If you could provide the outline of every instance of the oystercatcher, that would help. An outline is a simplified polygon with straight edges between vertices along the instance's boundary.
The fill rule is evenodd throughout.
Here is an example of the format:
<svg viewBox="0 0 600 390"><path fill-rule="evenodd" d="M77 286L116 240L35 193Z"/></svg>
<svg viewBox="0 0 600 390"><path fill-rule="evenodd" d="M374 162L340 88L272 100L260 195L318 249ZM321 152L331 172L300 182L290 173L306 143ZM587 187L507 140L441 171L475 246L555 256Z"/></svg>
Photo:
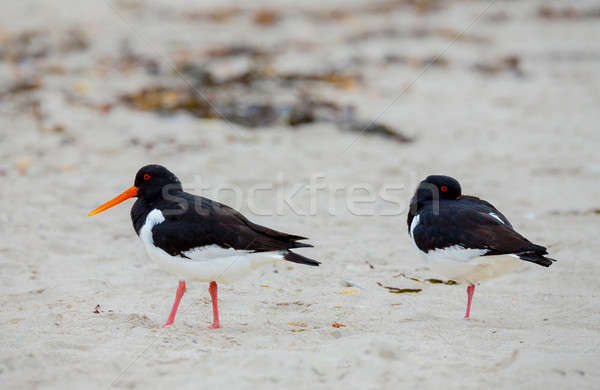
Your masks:
<svg viewBox="0 0 600 390"><path fill-rule="evenodd" d="M534 244L515 231L508 219L490 203L473 196L462 195L460 183L452 177L437 175L431 175L421 182L411 200L407 221L409 235L417 248L438 271L456 282L468 283L467 292L468 299L465 317L469 319L472 299L476 283L502 275L508 272L522 260L548 267L556 260L546 257L548 253L545 247Z"/></svg>
<svg viewBox="0 0 600 390"><path fill-rule="evenodd" d="M150 257L163 268L181 278L170 314L162 328L173 323L181 299L186 290L185 279L209 282L209 291L212 300L213 322L210 328L220 328L217 297L217 282L228 282L233 281L261 265L282 260L313 266L317 266L321 263L290 251L294 248L311 247L313 245L297 242L307 238L276 231L251 222L237 211L227 206L209 199L184 192L180 180L171 172L161 165L148 165L141 168L135 176L134 185L121 194L90 212L90 217L133 197L138 197L131 210L131 216L134 228Z"/></svg>

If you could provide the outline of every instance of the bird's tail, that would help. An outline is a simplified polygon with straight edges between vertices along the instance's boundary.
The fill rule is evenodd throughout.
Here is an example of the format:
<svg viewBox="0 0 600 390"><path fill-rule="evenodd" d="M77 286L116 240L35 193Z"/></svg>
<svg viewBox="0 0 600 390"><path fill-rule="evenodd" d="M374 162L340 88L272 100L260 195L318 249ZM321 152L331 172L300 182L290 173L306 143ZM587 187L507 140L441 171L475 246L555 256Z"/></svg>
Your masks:
<svg viewBox="0 0 600 390"><path fill-rule="evenodd" d="M284 259L295 263L304 264L312 266L319 266L320 262L300 255L296 253L292 252L288 250L284 255Z"/></svg>
<svg viewBox="0 0 600 390"><path fill-rule="evenodd" d="M516 255L520 258L520 259L534 263L545 267L549 267L554 262L556 262L556 260L551 258L546 257L542 254L528 253L524 253Z"/></svg>

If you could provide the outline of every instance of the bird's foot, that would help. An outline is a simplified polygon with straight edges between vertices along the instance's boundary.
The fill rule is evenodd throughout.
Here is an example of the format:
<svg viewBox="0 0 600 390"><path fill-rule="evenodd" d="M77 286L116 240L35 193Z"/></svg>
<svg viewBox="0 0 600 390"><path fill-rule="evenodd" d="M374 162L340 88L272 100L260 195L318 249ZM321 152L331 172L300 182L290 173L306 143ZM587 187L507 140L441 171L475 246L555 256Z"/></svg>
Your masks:
<svg viewBox="0 0 600 390"><path fill-rule="evenodd" d="M216 329L221 328L221 326L219 322L213 322L213 324L212 324L207 328L212 329Z"/></svg>

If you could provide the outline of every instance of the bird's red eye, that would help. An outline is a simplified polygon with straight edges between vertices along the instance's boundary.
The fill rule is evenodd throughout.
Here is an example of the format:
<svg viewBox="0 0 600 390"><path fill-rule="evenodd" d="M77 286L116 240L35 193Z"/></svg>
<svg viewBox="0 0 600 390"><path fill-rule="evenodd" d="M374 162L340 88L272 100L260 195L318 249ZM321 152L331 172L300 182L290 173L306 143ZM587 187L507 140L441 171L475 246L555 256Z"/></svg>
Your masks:
<svg viewBox="0 0 600 390"><path fill-rule="evenodd" d="M148 180L152 177L151 176L150 174L144 174L143 178L147 181Z"/></svg>
<svg viewBox="0 0 600 390"><path fill-rule="evenodd" d="M442 192L447 192L448 188L447 186L441 186L441 188L440 188Z"/></svg>

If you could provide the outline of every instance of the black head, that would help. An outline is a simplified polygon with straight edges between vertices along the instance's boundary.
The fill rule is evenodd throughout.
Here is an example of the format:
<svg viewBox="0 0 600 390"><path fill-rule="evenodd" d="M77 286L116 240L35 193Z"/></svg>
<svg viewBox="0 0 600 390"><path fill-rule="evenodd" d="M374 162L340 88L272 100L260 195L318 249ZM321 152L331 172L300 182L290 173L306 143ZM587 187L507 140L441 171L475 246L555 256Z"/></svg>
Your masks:
<svg viewBox="0 0 600 390"><path fill-rule="evenodd" d="M431 175L422 181L417 188L414 195L411 200L410 207L407 218L407 223L410 235L410 229L411 223L414 217L422 207L433 202L433 206L439 210L439 202L434 202L441 200L453 200L458 199L461 195L461 187L457 180L449 176L437 175Z"/></svg>
<svg viewBox="0 0 600 390"><path fill-rule="evenodd" d="M461 195L461 187L458 181L452 177L441 175L431 175L421 182L418 187L415 194L419 201L436 200L451 200L458 199Z"/></svg>
<svg viewBox="0 0 600 390"><path fill-rule="evenodd" d="M153 200L162 196L164 190L168 191L175 190L182 190L181 182L179 180L171 171L160 165L153 164L142 167L137 173L135 177L134 186L138 188L137 196L147 200Z"/></svg>

